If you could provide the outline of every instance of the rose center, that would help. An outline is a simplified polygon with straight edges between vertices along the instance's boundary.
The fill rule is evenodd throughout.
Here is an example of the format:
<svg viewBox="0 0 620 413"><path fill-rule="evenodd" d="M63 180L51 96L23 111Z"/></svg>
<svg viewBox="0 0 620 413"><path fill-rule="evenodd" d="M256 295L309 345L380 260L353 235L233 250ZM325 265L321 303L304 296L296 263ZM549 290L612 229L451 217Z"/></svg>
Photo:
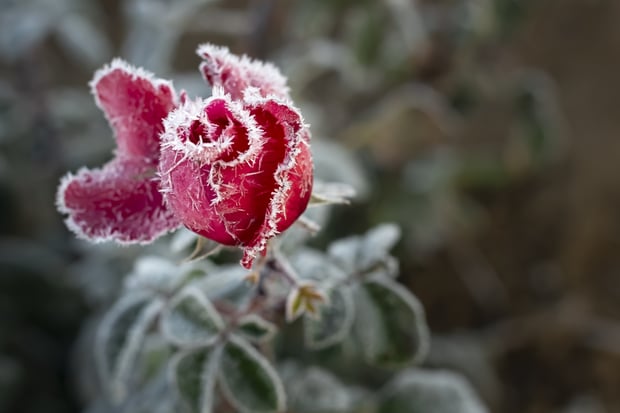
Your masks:
<svg viewBox="0 0 620 413"><path fill-rule="evenodd" d="M249 149L248 129L236 119L224 100L214 100L205 110L208 120L214 128L211 132L209 137L211 142L219 144L219 159L226 162L230 162L238 157Z"/></svg>

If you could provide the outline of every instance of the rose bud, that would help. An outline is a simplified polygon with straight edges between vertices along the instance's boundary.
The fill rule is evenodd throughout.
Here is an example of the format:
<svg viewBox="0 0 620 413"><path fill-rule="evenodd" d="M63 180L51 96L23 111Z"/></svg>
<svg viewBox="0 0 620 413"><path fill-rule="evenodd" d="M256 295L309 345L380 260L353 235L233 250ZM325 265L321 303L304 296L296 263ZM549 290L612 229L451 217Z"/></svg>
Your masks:
<svg viewBox="0 0 620 413"><path fill-rule="evenodd" d="M165 121L159 169L162 187L168 206L187 228L205 237L225 245L238 246L244 248L243 267L250 268L255 257L265 252L268 240L290 227L306 208L312 189L312 162L309 147L309 132L299 112L290 102L273 97L263 97L257 89L251 88L246 90L243 101L235 101L219 87L215 87L213 97L186 103L171 113Z"/></svg>
<svg viewBox="0 0 620 413"><path fill-rule="evenodd" d="M160 149L159 136L163 129L163 120L178 103L176 94L170 82L156 78L151 74L131 66L116 58L110 65L97 71L91 83L91 89L97 104L103 111L114 132L117 145L115 157L101 168L91 170L83 168L75 175L69 174L62 178L57 195L57 205L60 212L67 215L66 225L81 238L96 242L112 240L122 243L147 243L181 225L164 203L156 173Z"/></svg>

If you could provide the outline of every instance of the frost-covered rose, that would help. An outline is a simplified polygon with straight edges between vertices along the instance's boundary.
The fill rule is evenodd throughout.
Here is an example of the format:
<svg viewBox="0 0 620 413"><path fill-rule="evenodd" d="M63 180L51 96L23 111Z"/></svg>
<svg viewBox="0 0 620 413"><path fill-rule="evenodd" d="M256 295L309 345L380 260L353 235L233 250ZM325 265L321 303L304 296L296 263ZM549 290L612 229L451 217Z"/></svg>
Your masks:
<svg viewBox="0 0 620 413"><path fill-rule="evenodd" d="M214 87L214 96L208 99L185 103L166 119L162 143L160 170L163 191L169 207L190 230L223 244L243 247L245 252L242 264L249 268L254 258L265 250L268 240L287 228L302 214L308 203L312 186L312 162L309 147L309 133L299 112L288 102L278 98L262 97L256 89L246 89L244 101L235 101L219 87Z"/></svg>
<svg viewBox="0 0 620 413"><path fill-rule="evenodd" d="M183 92L178 99L171 84L118 59L97 72L91 85L97 103L106 115L114 131L118 146L115 158L99 169L82 169L75 175L70 174L63 178L57 196L58 209L68 216L66 223L78 236L93 241L114 240L121 243L147 243L182 224L198 234L226 245L244 248L243 266L250 268L254 258L265 251L268 240L289 227L307 207L312 187L312 162L309 147L310 133L299 112L291 103L285 79L273 65L230 54L228 49L206 44L198 47L198 53L204 60L200 67L203 77L213 86L213 95L207 99L187 100Z"/></svg>
<svg viewBox="0 0 620 413"><path fill-rule="evenodd" d="M285 79L275 67L270 64L231 54L227 48L204 44L196 51L204 60L200 67L204 78L214 88L211 98L186 102L170 114L164 123L159 171L163 191L168 206L187 228L205 237L225 245L240 246L245 250L242 264L248 269L256 257L265 251L268 240L292 225L306 208L312 191L312 162L309 147L310 133L299 112L291 103Z"/></svg>
<svg viewBox="0 0 620 413"><path fill-rule="evenodd" d="M180 226L180 222L166 206L159 190L159 183L156 174L160 150L160 135L163 130L163 120L179 102L170 82L156 78L146 71L132 67L120 59L115 59L111 64L97 71L90 85L97 104L104 112L114 132L117 147L114 159L98 169L81 169L75 175L69 174L62 179L57 195L57 204L60 212L67 215L66 222L68 227L80 237L95 242L113 240L122 243L148 243L163 234Z"/></svg>

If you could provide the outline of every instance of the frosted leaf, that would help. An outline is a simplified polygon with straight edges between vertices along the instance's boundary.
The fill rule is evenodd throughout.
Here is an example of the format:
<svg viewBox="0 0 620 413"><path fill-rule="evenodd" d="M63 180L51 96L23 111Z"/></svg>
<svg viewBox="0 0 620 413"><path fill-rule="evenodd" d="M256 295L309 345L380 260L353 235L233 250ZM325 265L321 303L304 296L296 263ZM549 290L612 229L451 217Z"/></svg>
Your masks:
<svg viewBox="0 0 620 413"><path fill-rule="evenodd" d="M204 348L182 352L176 355L170 363L170 378L181 399L191 412L202 413L212 413L214 404L215 394L215 389L222 350L222 346L217 346L213 348Z"/></svg>
<svg viewBox="0 0 620 413"><path fill-rule="evenodd" d="M224 323L217 311L203 293L198 289L194 287L187 287L175 296L163 313L161 319L161 326L162 334L171 342L177 345L186 347L199 346L206 346L214 343L217 338L220 331L224 327Z"/></svg>
<svg viewBox="0 0 620 413"><path fill-rule="evenodd" d="M319 181L315 181L312 194L309 205L312 206L318 206L334 204L349 204L351 199L355 196L355 190L351 185L342 183L328 183Z"/></svg>
<svg viewBox="0 0 620 413"><path fill-rule="evenodd" d="M376 280L371 280L358 285L355 289L355 334L366 359L372 364L388 366L396 366L414 362L419 362L425 357L429 344L429 333L423 308L415 296L404 287L389 279Z"/></svg>
<svg viewBox="0 0 620 413"><path fill-rule="evenodd" d="M185 274L191 270L190 265L178 265L170 261L157 256L143 256L138 258L132 271L125 280L125 289L129 291L150 291L154 293L171 292L180 285L183 280Z"/></svg>
<svg viewBox="0 0 620 413"><path fill-rule="evenodd" d="M228 265L215 268L205 277L193 284L202 291L210 300L214 301L220 299L226 299L234 301L238 299L243 299L247 294L253 290L254 286L247 281L248 271L238 265Z"/></svg>
<svg viewBox="0 0 620 413"><path fill-rule="evenodd" d="M313 249L304 247L295 253L290 259L291 264L295 269L301 279L307 280L319 283L323 286L329 286L336 282L344 280L346 274L330 262L325 254Z"/></svg>
<svg viewBox="0 0 620 413"><path fill-rule="evenodd" d="M467 381L459 375L449 371L431 371L419 369L409 369L400 374L383 388L380 393L380 402L378 413L415 413L422 412L445 413L487 413L488 411Z"/></svg>
<svg viewBox="0 0 620 413"><path fill-rule="evenodd" d="M262 343L270 340L275 334L277 330L276 326L255 314L248 314L240 319L238 322L238 333L248 340L255 343Z"/></svg>
<svg viewBox="0 0 620 413"><path fill-rule="evenodd" d="M233 335L225 346L221 361L220 376L223 391L227 398L236 409L242 413L257 413L282 412L285 407L285 395L282 383L277 373L265 357L244 340Z"/></svg>
<svg viewBox="0 0 620 413"><path fill-rule="evenodd" d="M328 246L328 255L331 261L349 275L364 275L366 279L375 276L384 275L393 276L398 267L397 261L389 255L389 251L396 243L400 237L400 228L394 224L382 224L373 228L362 236L353 236L337 240Z"/></svg>
<svg viewBox="0 0 620 413"><path fill-rule="evenodd" d="M164 305L162 300L152 300L146 294L134 294L126 296L119 300L105 316L97 333L96 340L96 359L103 382L108 389L112 400L119 402L123 400L128 396L130 380L134 371L145 335Z"/></svg>
<svg viewBox="0 0 620 413"><path fill-rule="evenodd" d="M332 413L349 412L354 406L354 399L348 388L333 375L329 372L316 367L312 367L304 371L299 371L287 380L287 393L289 397L289 403L294 410L301 413Z"/></svg>
<svg viewBox="0 0 620 413"><path fill-rule="evenodd" d="M327 296L329 304L320 307L318 318L305 317L304 322L304 334L306 346L311 349L319 350L330 346L344 340L350 332L354 319L354 306L352 294L349 287L341 287L331 291Z"/></svg>
<svg viewBox="0 0 620 413"><path fill-rule="evenodd" d="M357 272L359 268L359 263L360 251L363 245L363 239L358 236L353 236L341 239L340 239L330 244L327 251L331 260L347 274L353 274Z"/></svg>
<svg viewBox="0 0 620 413"><path fill-rule="evenodd" d="M374 227L365 234L361 248L360 255L362 268L371 266L375 263L382 261L389 253L389 252L399 240L401 235L401 231L398 225L391 223L387 223Z"/></svg>

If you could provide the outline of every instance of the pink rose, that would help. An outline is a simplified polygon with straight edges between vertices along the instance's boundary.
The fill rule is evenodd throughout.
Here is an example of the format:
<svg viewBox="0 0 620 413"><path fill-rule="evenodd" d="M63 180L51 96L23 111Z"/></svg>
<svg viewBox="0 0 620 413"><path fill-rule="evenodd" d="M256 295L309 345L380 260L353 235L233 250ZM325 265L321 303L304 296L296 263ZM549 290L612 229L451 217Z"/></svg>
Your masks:
<svg viewBox="0 0 620 413"><path fill-rule="evenodd" d="M276 98L263 98L254 90L246 90L245 101L234 101L217 86L211 98L186 103L171 113L164 123L165 131L162 137L162 150L159 168L164 193L169 207L187 228L203 236L223 244L243 247L245 252L242 264L249 268L254 258L265 251L268 240L292 225L305 209L310 197L312 185L312 164L309 146L309 134L300 114L290 103Z"/></svg>
<svg viewBox="0 0 620 413"><path fill-rule="evenodd" d="M113 240L123 243L146 243L182 224L200 235L226 245L244 248L243 265L248 269L259 254L264 254L269 240L292 225L306 208L311 194L313 167L309 147L310 133L299 112L290 101L285 79L273 65L229 54L228 49L203 44L197 51L204 60L200 68L203 75L214 89L211 98L186 101L184 93L178 100L171 84L117 60L97 73L91 87L98 104L104 111L115 133L118 146L115 158L100 169L82 169L76 174L63 177L58 193L58 210L68 215L67 224L78 236L94 241Z"/></svg>

